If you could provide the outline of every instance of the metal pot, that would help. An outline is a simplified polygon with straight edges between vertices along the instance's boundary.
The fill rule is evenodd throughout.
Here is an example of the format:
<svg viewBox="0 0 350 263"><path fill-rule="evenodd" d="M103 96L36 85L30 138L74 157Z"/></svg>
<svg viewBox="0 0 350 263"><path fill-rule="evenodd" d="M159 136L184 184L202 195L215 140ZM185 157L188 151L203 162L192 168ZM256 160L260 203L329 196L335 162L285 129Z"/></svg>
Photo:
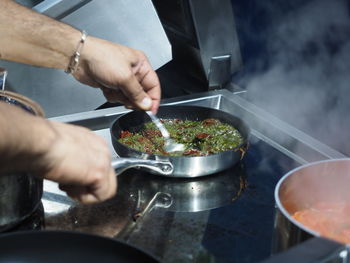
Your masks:
<svg viewBox="0 0 350 263"><path fill-rule="evenodd" d="M32 214L38 207L40 203L43 191L43 180L32 176L25 172L18 172L14 173L0 174L0 232L5 231L17 225ZM0 101L19 107L30 114L44 117L44 112L38 104L26 97L12 92L1 90L0 93Z"/></svg>
<svg viewBox="0 0 350 263"><path fill-rule="evenodd" d="M323 258L328 258L328 261L316 261L319 262L350 262L350 260L347 255L348 251L345 245L321 237L318 232L303 225L292 217L294 213L303 209L311 208L322 202L350 202L350 193L349 189L350 181L350 159L335 159L311 163L297 168L286 174L278 183L275 189L276 213L274 234L272 248L273 253L281 252L293 247L297 253L303 253L305 260L305 254L313 254L312 260ZM294 246L299 244L300 249L296 249ZM297 262L312 262L310 261L302 260ZM301 243L306 240L307 242Z"/></svg>

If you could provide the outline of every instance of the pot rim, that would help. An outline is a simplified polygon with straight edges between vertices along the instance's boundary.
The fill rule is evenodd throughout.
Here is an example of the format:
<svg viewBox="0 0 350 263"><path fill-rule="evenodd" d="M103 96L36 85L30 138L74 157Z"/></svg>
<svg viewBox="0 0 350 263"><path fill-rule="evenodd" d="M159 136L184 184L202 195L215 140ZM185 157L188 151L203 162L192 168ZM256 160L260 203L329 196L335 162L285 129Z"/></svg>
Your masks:
<svg viewBox="0 0 350 263"><path fill-rule="evenodd" d="M344 162L342 161L350 162L350 158L341 158L337 159L330 159L312 162L297 167L293 169L287 173L281 178L280 179L276 185L274 193L274 196L277 207L284 216L292 223L301 229L310 234L316 237L321 237L320 233L317 232L307 227L306 227L298 221L293 218L292 217L289 212L285 209L280 200L279 195L280 189L285 180L297 172L308 167L315 166L323 163L336 162Z"/></svg>
<svg viewBox="0 0 350 263"><path fill-rule="evenodd" d="M31 99L30 98L15 92L4 90L0 90L0 97L4 97L15 102L19 104L19 105L14 104L13 102L9 102L10 105L17 106L17 107L22 105L29 108L32 112L28 112L33 114L33 115L45 118L45 113L41 106L35 101ZM22 109L25 110L27 109Z"/></svg>

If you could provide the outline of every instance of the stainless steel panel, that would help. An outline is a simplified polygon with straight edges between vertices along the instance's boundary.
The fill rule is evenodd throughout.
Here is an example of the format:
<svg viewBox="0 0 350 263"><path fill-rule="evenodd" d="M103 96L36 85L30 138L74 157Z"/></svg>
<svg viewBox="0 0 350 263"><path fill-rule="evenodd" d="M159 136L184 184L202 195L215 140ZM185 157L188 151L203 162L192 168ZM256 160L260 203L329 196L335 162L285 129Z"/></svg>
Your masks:
<svg viewBox="0 0 350 263"><path fill-rule="evenodd" d="M210 90L214 89L221 88L231 80L232 74L239 70L242 65L239 43L235 24L232 4L230 0L180 0L176 1L168 0L153 0L153 1L172 44L174 48L174 60L180 63L185 67L187 72L191 72L197 78L205 78ZM202 90L206 90L209 88L204 86Z"/></svg>
<svg viewBox="0 0 350 263"><path fill-rule="evenodd" d="M45 0L39 2L41 3L34 5L33 9L39 12L52 17L57 18L61 18L65 16L79 8L92 0Z"/></svg>
<svg viewBox="0 0 350 263"><path fill-rule="evenodd" d="M171 60L171 47L166 36L155 10L150 0L140 0L136 1L128 0L95 0L89 2L61 20L80 29L84 29L91 35L120 43L143 51L148 56L152 66L156 69ZM105 102L105 100L100 90L90 88L77 82L72 76L66 74L61 70L40 68L16 63L1 61L0 66L7 68L9 72L8 79L8 89L24 95L38 102L44 109L48 117L63 115L92 110ZM50 4L45 1L47 5L44 9L44 3L34 7L48 13L57 11L65 1L54 1ZM70 7L87 2L74 0L69 5L65 6L67 10L61 9L61 12L66 12Z"/></svg>
<svg viewBox="0 0 350 263"><path fill-rule="evenodd" d="M205 1L201 0L191 0L190 4L194 19L194 23L197 31L197 36L202 59L203 66L207 75L210 73L210 65L212 57L222 56L227 55L231 55L230 72L232 74L241 68L242 63L238 38L236 30L231 0L221 0L219 5L216 0L209 0Z"/></svg>

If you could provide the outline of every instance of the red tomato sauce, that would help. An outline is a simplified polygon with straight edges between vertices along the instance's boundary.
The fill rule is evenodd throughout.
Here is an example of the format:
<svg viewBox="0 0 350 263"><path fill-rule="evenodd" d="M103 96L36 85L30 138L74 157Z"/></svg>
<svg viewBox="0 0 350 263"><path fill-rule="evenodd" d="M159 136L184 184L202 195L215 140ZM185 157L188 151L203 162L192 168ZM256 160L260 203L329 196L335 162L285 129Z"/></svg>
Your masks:
<svg viewBox="0 0 350 263"><path fill-rule="evenodd" d="M322 236L332 239L341 243L350 244L350 202L341 202L337 203L325 202L321 202L323 203L318 203L310 208L298 211L293 214L292 217L299 222L310 229L318 233Z"/></svg>

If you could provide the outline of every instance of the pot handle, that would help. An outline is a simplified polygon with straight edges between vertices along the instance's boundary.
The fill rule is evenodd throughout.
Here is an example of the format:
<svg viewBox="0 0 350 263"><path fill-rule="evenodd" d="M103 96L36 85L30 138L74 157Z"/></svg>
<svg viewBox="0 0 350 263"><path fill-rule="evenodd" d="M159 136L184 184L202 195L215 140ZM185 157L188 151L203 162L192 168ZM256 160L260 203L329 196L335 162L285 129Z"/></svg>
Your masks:
<svg viewBox="0 0 350 263"><path fill-rule="evenodd" d="M120 174L126 170L130 168L141 167L146 168L162 175L166 175L167 176L172 174L174 170L173 166L170 162L166 161L149 160L145 159L133 158L116 158L111 162L112 167L116 170L117 175Z"/></svg>
<svg viewBox="0 0 350 263"><path fill-rule="evenodd" d="M303 263L349 263L350 261L349 256L349 252L346 245L335 242L328 239L323 238L319 237L314 237L302 243L283 252L277 254L273 256L266 260L259 262L262 263L296 263L294 262Z"/></svg>

